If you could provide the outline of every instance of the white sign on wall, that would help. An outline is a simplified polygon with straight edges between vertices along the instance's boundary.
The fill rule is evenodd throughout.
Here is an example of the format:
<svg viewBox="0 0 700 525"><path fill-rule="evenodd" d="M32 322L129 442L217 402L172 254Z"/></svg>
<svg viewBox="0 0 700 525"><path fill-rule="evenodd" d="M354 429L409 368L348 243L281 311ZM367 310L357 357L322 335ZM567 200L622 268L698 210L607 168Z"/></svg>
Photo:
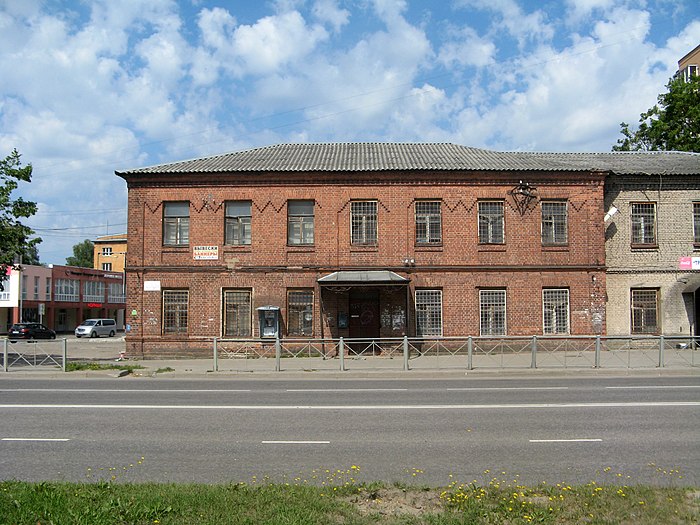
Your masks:
<svg viewBox="0 0 700 525"><path fill-rule="evenodd" d="M161 282L159 281L144 281L144 291L160 291L161 289Z"/></svg>
<svg viewBox="0 0 700 525"><path fill-rule="evenodd" d="M193 246L193 260L218 260L219 258L218 246Z"/></svg>

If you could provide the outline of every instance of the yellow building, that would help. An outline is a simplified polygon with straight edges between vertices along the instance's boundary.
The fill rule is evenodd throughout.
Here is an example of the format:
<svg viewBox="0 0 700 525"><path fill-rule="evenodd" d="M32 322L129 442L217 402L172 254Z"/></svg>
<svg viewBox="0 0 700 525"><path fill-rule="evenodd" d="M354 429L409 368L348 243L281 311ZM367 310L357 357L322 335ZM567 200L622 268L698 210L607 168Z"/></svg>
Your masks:
<svg viewBox="0 0 700 525"><path fill-rule="evenodd" d="M124 271L127 248L127 234L122 234L102 236L97 238L94 242L94 257L93 255L94 268L105 271L120 272Z"/></svg>

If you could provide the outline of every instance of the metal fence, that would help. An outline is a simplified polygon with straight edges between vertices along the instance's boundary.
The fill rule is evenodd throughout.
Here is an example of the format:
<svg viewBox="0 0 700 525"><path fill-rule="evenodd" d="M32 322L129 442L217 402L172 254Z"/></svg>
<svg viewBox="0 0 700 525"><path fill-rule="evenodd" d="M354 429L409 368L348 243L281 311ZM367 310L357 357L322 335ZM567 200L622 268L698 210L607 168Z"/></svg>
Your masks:
<svg viewBox="0 0 700 525"><path fill-rule="evenodd" d="M3 349L2 354L3 359L2 362L3 371L8 372L11 367L16 368L49 369L53 370L57 367L64 371L66 370L67 352L67 339L45 340L21 340L12 342L7 339L2 339L2 345Z"/></svg>
<svg viewBox="0 0 700 525"><path fill-rule="evenodd" d="M213 339L214 372L224 368L230 370L354 370L393 369L406 370L433 369L568 369L583 368L602 369L687 368L700 366L700 338L667 336L620 337L594 336L533 336L529 337L467 337L355 339L280 339L263 341L250 339Z"/></svg>

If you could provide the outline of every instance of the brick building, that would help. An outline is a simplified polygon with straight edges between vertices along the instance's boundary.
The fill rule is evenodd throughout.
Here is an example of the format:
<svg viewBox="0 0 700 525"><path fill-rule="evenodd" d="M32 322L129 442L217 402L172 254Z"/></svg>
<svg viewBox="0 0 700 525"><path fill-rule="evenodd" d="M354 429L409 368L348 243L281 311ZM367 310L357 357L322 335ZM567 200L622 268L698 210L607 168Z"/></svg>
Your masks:
<svg viewBox="0 0 700 525"><path fill-rule="evenodd" d="M608 158L622 155L502 153L448 144L290 144L119 172L129 186L129 253L127 259L127 322L132 330L127 337L127 351L134 355L209 352L211 337L261 337L258 308L280 312L280 337L364 337L565 334L588 334L605 332L605 266L603 187ZM633 171L644 163L644 154L624 156Z"/></svg>
<svg viewBox="0 0 700 525"><path fill-rule="evenodd" d="M700 153L647 153L665 162L665 170L649 170L645 173L634 174L616 173L609 175L606 181L606 253L608 299L607 308L607 326L609 335L661 334L682 336L697 335L700 318L700 200Z"/></svg>

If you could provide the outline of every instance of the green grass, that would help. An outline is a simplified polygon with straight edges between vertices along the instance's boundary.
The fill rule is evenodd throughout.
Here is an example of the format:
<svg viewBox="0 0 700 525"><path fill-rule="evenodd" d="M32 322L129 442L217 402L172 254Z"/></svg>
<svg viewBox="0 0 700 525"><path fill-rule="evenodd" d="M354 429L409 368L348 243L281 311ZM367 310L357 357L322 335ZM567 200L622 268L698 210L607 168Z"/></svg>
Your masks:
<svg viewBox="0 0 700 525"><path fill-rule="evenodd" d="M66 372L90 370L127 370L131 372L138 369L143 369L144 367L140 365L128 365L110 364L91 362L66 362Z"/></svg>
<svg viewBox="0 0 700 525"><path fill-rule="evenodd" d="M608 525L697 524L700 516L696 490L679 487L665 487L601 485L524 487L491 482L487 486L454 484L442 489L384 485L380 483L364 484L343 483L334 486L300 483L262 483L217 485L144 483L138 484L99 481L91 483L69 483L0 481L0 523L23 525L69 524L74 525L148 524L153 525L177 524L200 525L210 524L291 525L400 525L461 525L499 524L514 525L534 523L558 525L579 524Z"/></svg>

